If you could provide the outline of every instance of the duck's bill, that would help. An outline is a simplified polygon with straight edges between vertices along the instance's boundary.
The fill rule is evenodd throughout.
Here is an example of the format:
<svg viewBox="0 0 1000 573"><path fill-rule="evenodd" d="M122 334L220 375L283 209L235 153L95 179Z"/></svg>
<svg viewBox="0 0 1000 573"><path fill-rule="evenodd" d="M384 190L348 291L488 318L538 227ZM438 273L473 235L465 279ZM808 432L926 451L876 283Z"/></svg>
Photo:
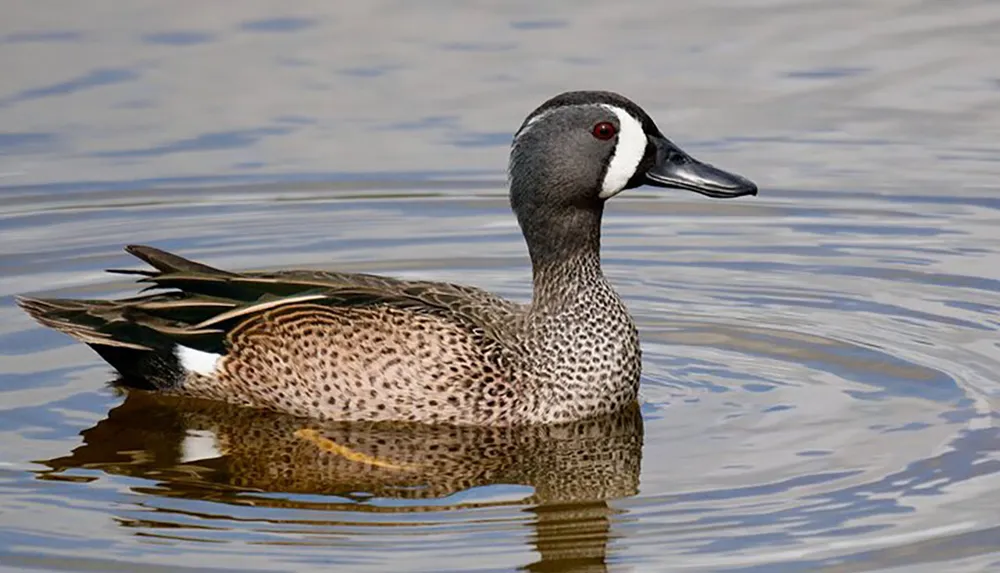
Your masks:
<svg viewBox="0 0 1000 573"><path fill-rule="evenodd" d="M656 148L656 157L653 165L645 174L645 183L654 186L682 189L696 192L713 198L730 198L757 194L758 190L755 184L742 176L722 170L711 165L698 161L664 138L653 141Z"/></svg>

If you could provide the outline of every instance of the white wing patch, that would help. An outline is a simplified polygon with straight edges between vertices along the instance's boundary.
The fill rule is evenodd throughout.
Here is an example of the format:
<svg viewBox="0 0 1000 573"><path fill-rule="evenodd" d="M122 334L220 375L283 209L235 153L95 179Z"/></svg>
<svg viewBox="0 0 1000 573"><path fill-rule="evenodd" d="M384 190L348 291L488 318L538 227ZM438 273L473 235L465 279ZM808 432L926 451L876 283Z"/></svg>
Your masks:
<svg viewBox="0 0 1000 573"><path fill-rule="evenodd" d="M610 161L602 183L602 189L598 196L604 200L614 196L622 191L629 180L633 177L640 162L644 156L648 141L647 137L641 123L629 113L623 109L612 105L601 104L607 109L614 113L619 121L619 131L617 145Z"/></svg>
<svg viewBox="0 0 1000 573"><path fill-rule="evenodd" d="M204 376L213 376L218 366L221 355L202 351L181 345L177 345L175 352L181 366L186 372L198 374Z"/></svg>

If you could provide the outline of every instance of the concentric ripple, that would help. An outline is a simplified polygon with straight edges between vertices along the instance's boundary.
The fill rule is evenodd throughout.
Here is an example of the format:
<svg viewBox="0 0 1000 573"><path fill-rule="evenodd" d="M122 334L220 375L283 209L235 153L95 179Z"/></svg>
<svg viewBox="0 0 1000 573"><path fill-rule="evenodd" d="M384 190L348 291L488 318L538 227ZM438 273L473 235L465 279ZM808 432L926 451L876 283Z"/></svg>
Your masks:
<svg viewBox="0 0 1000 573"><path fill-rule="evenodd" d="M96 355L58 334L36 327L12 306L12 295L28 292L70 296L124 295L134 287L97 270L130 264L118 248L125 242L155 244L221 266L236 268L325 267L467 282L519 299L531 294L524 246L497 184L381 190L265 187L157 192L155 201L136 202L137 194L104 195L101 205L41 194L7 213L0 231L0 345L5 383L0 391L0 562L26 568L100 569L158 563L166 570L285 570L342 565L352 571L497 571L520 567L541 571L601 571L621 566L648 570L739 571L859 571L894 566L913 571L996 561L1000 467L993 408L998 392L1000 283L980 270L999 247L981 239L998 224L998 205L974 199L913 197L772 190L752 200L716 201L639 189L607 207L604 267L638 321L645 351L641 411L562 427L513 431L326 425L216 405L117 395L101 385L111 377Z"/></svg>

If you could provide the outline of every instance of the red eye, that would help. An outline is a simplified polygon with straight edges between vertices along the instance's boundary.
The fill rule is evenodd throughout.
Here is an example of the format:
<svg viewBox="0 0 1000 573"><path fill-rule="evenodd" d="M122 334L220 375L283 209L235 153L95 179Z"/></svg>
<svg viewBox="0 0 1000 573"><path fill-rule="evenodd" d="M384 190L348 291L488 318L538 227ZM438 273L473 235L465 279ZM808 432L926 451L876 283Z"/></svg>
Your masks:
<svg viewBox="0 0 1000 573"><path fill-rule="evenodd" d="M592 133L595 138L602 140L608 140L615 136L616 132L614 125L609 122L600 122L594 126Z"/></svg>

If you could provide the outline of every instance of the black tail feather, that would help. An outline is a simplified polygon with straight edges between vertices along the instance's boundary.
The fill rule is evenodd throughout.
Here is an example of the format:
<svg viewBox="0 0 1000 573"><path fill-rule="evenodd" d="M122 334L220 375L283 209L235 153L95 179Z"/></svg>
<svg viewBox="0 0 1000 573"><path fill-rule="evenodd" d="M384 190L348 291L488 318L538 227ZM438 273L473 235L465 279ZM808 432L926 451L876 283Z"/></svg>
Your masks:
<svg viewBox="0 0 1000 573"><path fill-rule="evenodd" d="M169 352L154 350L145 350L94 344L88 345L121 375L115 382L116 385L143 390L162 391L176 388L183 381L183 374L176 356Z"/></svg>

